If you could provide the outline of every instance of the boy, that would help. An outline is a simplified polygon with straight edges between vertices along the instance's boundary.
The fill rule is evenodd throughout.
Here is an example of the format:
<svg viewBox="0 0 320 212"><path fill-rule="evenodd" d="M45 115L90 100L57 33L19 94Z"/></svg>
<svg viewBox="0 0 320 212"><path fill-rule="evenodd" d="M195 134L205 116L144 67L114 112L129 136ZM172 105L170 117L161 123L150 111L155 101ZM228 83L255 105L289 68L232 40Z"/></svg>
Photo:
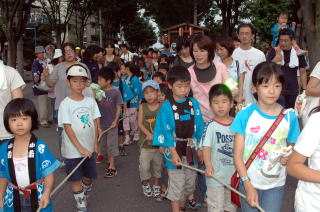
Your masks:
<svg viewBox="0 0 320 212"><path fill-rule="evenodd" d="M165 75L161 72L157 72L153 74L155 75L152 76L152 80L154 80L159 84L161 84L165 82L166 80L166 75Z"/></svg>
<svg viewBox="0 0 320 212"><path fill-rule="evenodd" d="M141 131L140 135L140 139L138 144L140 148L139 165L140 176L142 183L143 194L147 197L151 197L153 195L156 201L162 201L160 194L160 182L162 166L162 159L161 155L157 146L152 146L153 132L154 127L157 115L160 109L160 105L158 101L159 86L154 80L150 80L142 84L142 89L143 93L146 103L144 103L139 106L138 119L138 126ZM152 176L153 178L153 182L152 191L149 181ZM152 165L152 175L150 172L151 163Z"/></svg>
<svg viewBox="0 0 320 212"><path fill-rule="evenodd" d="M99 118L101 117L97 103L93 98L85 97L81 92L87 87L88 71L81 64L75 64L66 69L67 78L67 82L71 90L71 94L62 101L59 108L58 117L58 123L59 127L63 127L62 141L62 145L61 149L63 158L65 158L66 170L68 175L84 157L88 157L68 180L71 181L73 194L77 204L77 208L81 211L87 211L87 204L86 193L92 190L92 180L97 177L95 160L92 154L98 150L98 134Z"/></svg>
<svg viewBox="0 0 320 212"><path fill-rule="evenodd" d="M223 84L217 84L212 87L209 92L209 98L211 109L215 115L214 120L208 123L203 139L203 149L204 161L206 169L205 169L207 189L207 194L208 212L216 212L227 211L232 212L236 211L236 206L231 203L231 195L229 190L211 178L214 175L224 182L230 184L231 177L235 170L233 162L233 145L235 133L229 129L233 120L229 113L232 106L233 105L232 94L229 88Z"/></svg>
<svg viewBox="0 0 320 212"><path fill-rule="evenodd" d="M98 83L105 95L102 99L98 101L98 105L102 116L101 117L99 129L99 134L105 130L111 127L109 131L104 134L100 140L102 144L107 139L106 145L109 165L104 176L105 178L109 178L113 177L117 175L117 171L115 167L115 157L119 155L118 140L118 122L120 114L121 106L123 103L122 97L120 91L114 87L112 84L115 78L114 72L108 67L105 67L99 71L98 76Z"/></svg>
<svg viewBox="0 0 320 212"><path fill-rule="evenodd" d="M160 63L159 66L159 72L165 74L163 75L167 76L169 69L169 67L167 63Z"/></svg>
<svg viewBox="0 0 320 212"><path fill-rule="evenodd" d="M199 104L195 99L187 97L190 90L191 77L187 69L182 66L176 66L171 69L168 75L168 81L169 87L172 91L172 97L164 102L158 115L154 132L153 145L163 147L165 148L164 153L166 161L166 166L168 170L169 182L167 199L171 200L172 212L179 212L180 208L185 208L184 204L187 196L191 194L195 191L195 182L197 174L195 171L179 167L180 163L187 163L190 165L195 165L199 160L197 153L199 143L203 130L204 124Z"/></svg>

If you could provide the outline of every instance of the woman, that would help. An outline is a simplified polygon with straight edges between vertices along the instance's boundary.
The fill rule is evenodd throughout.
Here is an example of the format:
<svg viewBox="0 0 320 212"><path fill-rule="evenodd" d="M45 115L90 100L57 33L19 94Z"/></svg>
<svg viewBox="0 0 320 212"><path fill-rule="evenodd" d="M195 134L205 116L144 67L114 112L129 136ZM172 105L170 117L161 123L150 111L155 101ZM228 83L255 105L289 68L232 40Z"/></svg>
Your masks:
<svg viewBox="0 0 320 212"><path fill-rule="evenodd" d="M115 46L113 42L108 42L105 46L106 55L105 56L105 61L104 66L107 66L109 63L114 62L118 63L119 65L121 64L121 60L120 57L116 56L115 51Z"/></svg>
<svg viewBox="0 0 320 212"><path fill-rule="evenodd" d="M188 68L194 64L193 58L191 57L190 52L190 42L188 38L184 37L180 39L179 39L177 43L176 49L178 53L178 54L173 63L173 66L183 66L187 68Z"/></svg>
<svg viewBox="0 0 320 212"><path fill-rule="evenodd" d="M87 66L90 71L92 79L92 82L97 83L98 78L99 66L98 62L103 55L104 50L100 47L96 45L91 45L87 47L84 53L83 59L81 62L87 65Z"/></svg>

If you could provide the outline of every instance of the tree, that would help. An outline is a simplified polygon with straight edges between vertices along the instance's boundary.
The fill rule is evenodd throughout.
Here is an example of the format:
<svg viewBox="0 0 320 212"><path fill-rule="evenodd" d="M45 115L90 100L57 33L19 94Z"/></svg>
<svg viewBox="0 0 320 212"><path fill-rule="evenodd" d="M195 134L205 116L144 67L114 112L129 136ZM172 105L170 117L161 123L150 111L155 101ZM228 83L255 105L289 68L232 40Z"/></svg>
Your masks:
<svg viewBox="0 0 320 212"><path fill-rule="evenodd" d="M310 60L310 68L313 68L320 59L320 50L319 52L320 43L320 0L311 0L307 1L303 0L299 0L300 2L301 7L304 21L304 24L306 32L306 36L307 44L309 52Z"/></svg>
<svg viewBox="0 0 320 212"><path fill-rule="evenodd" d="M62 48L61 47L65 40L67 25L69 22L73 13L75 3L77 2L73 0L67 1L69 0L39 0L37 1L41 4L41 8L46 16L51 26L53 31L55 32L56 44L58 48Z"/></svg>
<svg viewBox="0 0 320 212"><path fill-rule="evenodd" d="M8 52L7 65L11 66L16 68L17 50L17 44L19 40L22 36L24 32L26 23L29 16L32 3L33 0L0 0L0 8L2 12L3 23L2 28L7 39L8 43Z"/></svg>
<svg viewBox="0 0 320 212"><path fill-rule="evenodd" d="M149 17L154 18L155 22L159 25L160 30L162 30L173 25L179 24L185 22L190 23L194 23L194 11L196 8L197 18L199 21L208 11L210 9L211 1L207 0L141 0L139 3L140 7L141 8L145 9L145 15ZM195 2L196 1L196 5Z"/></svg>
<svg viewBox="0 0 320 212"><path fill-rule="evenodd" d="M153 44L157 41L156 35L153 28L149 23L148 21L138 16L136 16L134 20L129 24L123 27L124 35L125 38L131 46L137 49L141 47L144 48L149 46Z"/></svg>
<svg viewBox="0 0 320 212"><path fill-rule="evenodd" d="M79 0L77 4L74 5L75 28L75 30L77 38L77 43L79 46L83 46L84 30L85 26L87 25L88 19L91 15L93 15L100 2L99 0Z"/></svg>

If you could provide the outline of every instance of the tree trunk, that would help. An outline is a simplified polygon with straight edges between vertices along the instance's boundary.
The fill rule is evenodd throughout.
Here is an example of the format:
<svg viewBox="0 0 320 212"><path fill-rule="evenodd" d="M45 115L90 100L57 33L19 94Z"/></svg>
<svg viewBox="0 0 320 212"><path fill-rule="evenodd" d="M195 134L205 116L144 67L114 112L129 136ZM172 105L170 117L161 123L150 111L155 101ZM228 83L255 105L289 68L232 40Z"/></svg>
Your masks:
<svg viewBox="0 0 320 212"><path fill-rule="evenodd" d="M23 37L21 36L17 44L17 69L21 76L23 76L24 67L23 54Z"/></svg>
<svg viewBox="0 0 320 212"><path fill-rule="evenodd" d="M8 38L8 52L7 65L12 67L15 68L16 68L16 61L17 53L16 55L17 49L17 43L15 39L14 40L14 36L10 35L12 36L7 36Z"/></svg>
<svg viewBox="0 0 320 212"><path fill-rule="evenodd" d="M55 35L57 48L60 49L62 48L61 37L61 32L59 30L55 30Z"/></svg>

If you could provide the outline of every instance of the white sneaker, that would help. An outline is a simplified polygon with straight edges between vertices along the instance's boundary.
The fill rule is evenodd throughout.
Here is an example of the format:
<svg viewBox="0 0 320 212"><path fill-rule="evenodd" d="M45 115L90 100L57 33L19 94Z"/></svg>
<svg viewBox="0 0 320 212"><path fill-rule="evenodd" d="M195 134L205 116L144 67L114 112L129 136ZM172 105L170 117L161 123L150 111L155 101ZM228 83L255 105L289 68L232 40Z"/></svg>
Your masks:
<svg viewBox="0 0 320 212"><path fill-rule="evenodd" d="M133 141L139 141L139 133L135 133L133 139Z"/></svg>
<svg viewBox="0 0 320 212"><path fill-rule="evenodd" d="M153 194L150 184L149 183L147 184L142 184L142 187L144 196L148 197L152 197L153 195Z"/></svg>
<svg viewBox="0 0 320 212"><path fill-rule="evenodd" d="M123 146L127 146L131 143L130 139L130 137L128 134L125 138L125 140L123 144L125 145Z"/></svg>

